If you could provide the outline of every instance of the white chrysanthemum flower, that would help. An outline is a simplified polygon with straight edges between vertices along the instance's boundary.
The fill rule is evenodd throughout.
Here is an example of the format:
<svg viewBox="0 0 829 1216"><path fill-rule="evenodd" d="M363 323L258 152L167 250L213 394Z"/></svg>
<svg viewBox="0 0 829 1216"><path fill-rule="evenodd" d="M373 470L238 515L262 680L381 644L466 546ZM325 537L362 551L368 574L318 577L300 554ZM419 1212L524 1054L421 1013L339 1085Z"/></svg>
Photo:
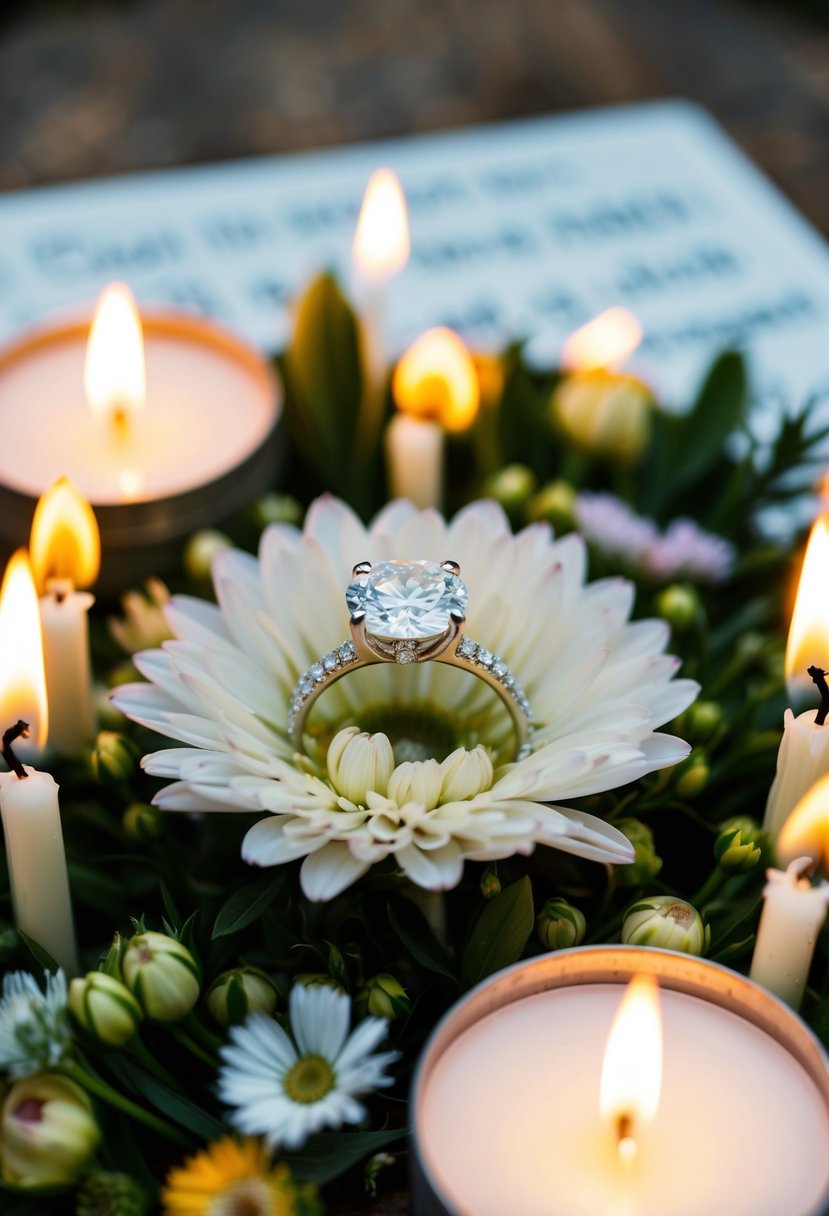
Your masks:
<svg viewBox="0 0 829 1216"><path fill-rule="evenodd" d="M148 773L173 780L155 799L168 811L270 811L245 837L242 856L252 864L271 866L303 858L301 885L311 900L331 899L383 858L392 857L414 883L431 890L449 889L459 881L464 861L504 858L544 844L602 862L628 863L634 855L627 841L613 826L559 803L614 788L683 759L690 749L683 741L654 731L686 708L699 689L692 681L674 679L680 662L664 654L669 628L659 620L629 621L635 588L620 578L585 584L585 542L573 534L553 543L547 525L535 524L514 537L502 509L492 502L473 503L448 523L438 514L399 501L388 506L367 529L343 503L324 497L310 507L304 531L277 524L263 534L259 559L233 550L219 554L213 567L218 605L175 596L167 612L176 640L134 658L149 683L124 686L114 693L115 704L132 718L185 744L144 758ZM436 662L376 665L345 676L321 694L307 724L303 755L295 755L287 733L289 704L297 677L350 634L344 593L355 562L406 558L457 559L469 593L466 632L502 658L524 690L534 711L533 753L515 764L516 746L507 710L493 691L471 673Z"/></svg>
<svg viewBox="0 0 829 1216"><path fill-rule="evenodd" d="M289 999L290 1035L272 1018L258 1012L230 1031L230 1044L219 1051L224 1062L219 1072L218 1090L221 1101L237 1109L228 1118L232 1126L246 1135L263 1136L269 1147L300 1147L310 1135L324 1128L362 1122L366 1112L356 1097L394 1083L384 1070L400 1056L396 1051L372 1054L387 1033L388 1023L384 1018L365 1018L349 1036L351 998L326 986L307 988L300 984L293 986Z"/></svg>
<svg viewBox="0 0 829 1216"><path fill-rule="evenodd" d="M0 1072L14 1078L22 1078L56 1065L63 1059L70 1045L71 1038L67 1020L67 987L64 972L60 970L54 974L47 974L45 993L31 973L19 971L4 976L0 1008Z"/></svg>

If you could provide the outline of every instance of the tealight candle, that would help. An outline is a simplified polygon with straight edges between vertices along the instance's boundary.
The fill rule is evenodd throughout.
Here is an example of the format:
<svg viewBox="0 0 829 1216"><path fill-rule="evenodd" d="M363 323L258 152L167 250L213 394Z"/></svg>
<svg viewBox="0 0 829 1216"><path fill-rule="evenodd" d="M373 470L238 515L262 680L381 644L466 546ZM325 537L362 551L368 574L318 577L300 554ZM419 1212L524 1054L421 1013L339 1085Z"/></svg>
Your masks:
<svg viewBox="0 0 829 1216"><path fill-rule="evenodd" d="M588 947L538 958L503 971L464 998L439 1024L421 1059L413 1088L415 1216L504 1216L602 1216L622 1212L643 1216L698 1216L705 1211L740 1216L822 1216L829 1211L829 1063L816 1039L794 1014L759 986L721 966L686 955L629 947ZM664 1043L658 1102L636 1094L640 1070L629 1070L628 1084L600 1106L603 1063L610 1031L629 980L640 974L658 978ZM630 1116L636 1158L628 1172L618 1118ZM646 1031L638 1040L643 1045L654 1037Z"/></svg>
<svg viewBox="0 0 829 1216"><path fill-rule="evenodd" d="M82 590L96 581L100 562L100 540L94 513L67 478L62 478L41 498L35 511L30 540L30 550L35 581L41 595L40 608L48 704L50 711L50 746L62 756L80 756L92 739L95 725L91 681L88 616L95 597Z"/></svg>
<svg viewBox="0 0 829 1216"><path fill-rule="evenodd" d="M782 863L789 863L785 872L769 868L764 901L751 968L751 977L797 1009L802 1001L819 932L825 922L829 905L829 883L812 884L808 873L817 866L825 874L829 865L829 776L824 776L804 796L784 823L777 840L777 854Z"/></svg>
<svg viewBox="0 0 829 1216"><path fill-rule="evenodd" d="M479 407L480 387L474 362L459 336L450 329L439 327L426 332L406 351L396 366L392 382L392 392L398 412L389 424L386 434L386 456L392 497L408 498L421 508L441 506L443 496L444 432L462 432L471 426Z"/></svg>
<svg viewBox="0 0 829 1216"><path fill-rule="evenodd" d="M5 441L0 450L0 527L8 545L18 544L28 530L36 500L59 476L67 475L95 508L105 555L104 576L112 588L160 569L183 537L232 513L271 483L275 468L275 435L280 403L275 375L267 362L239 339L205 320L185 315L144 314L138 321L123 287L104 292L87 360L88 320L56 324L25 336L0 354L0 413Z"/></svg>
<svg viewBox="0 0 829 1216"><path fill-rule="evenodd" d="M813 525L806 551L788 637L785 663L788 692L792 702L802 701L805 694L815 692L810 680L821 688L823 702L819 710L809 709L795 717L791 708L785 711L783 736L778 754L776 775L770 791L763 826L775 839L794 807L820 777L829 772L829 728L826 724L829 697L826 693L825 669L829 667L829 626L826 621L825 605L829 594L829 517L821 515Z"/></svg>
<svg viewBox="0 0 829 1216"><path fill-rule="evenodd" d="M51 775L19 762L10 744L28 727L30 742L14 746L22 753L44 747L49 729L37 595L28 559L23 550L14 555L6 570L0 595L0 719L11 724L3 737L3 754L13 771L0 774L0 806L16 925L47 951L70 976L79 970L58 798L58 787Z"/></svg>

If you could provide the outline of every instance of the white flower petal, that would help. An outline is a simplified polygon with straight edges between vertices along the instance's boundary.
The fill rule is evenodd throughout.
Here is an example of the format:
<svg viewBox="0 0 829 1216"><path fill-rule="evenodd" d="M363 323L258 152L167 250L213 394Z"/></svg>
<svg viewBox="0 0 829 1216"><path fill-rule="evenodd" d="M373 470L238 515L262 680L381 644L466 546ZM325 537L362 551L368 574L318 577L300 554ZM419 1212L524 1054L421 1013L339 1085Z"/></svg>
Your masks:
<svg viewBox="0 0 829 1216"><path fill-rule="evenodd" d="M301 869L300 878L302 889L307 898L315 902L323 902L334 898L359 878L368 870L370 863L361 860L355 856L346 844L338 842L329 842L316 852L307 857Z"/></svg>

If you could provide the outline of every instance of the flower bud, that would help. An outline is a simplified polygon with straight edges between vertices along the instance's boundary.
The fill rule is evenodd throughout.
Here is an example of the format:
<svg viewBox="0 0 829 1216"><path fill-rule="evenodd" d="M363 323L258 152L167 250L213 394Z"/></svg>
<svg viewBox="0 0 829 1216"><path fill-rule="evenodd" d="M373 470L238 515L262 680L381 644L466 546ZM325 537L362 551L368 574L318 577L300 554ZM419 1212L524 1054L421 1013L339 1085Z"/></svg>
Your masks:
<svg viewBox="0 0 829 1216"><path fill-rule="evenodd" d="M493 769L492 762L485 748L478 746L470 750L459 748L454 751L441 762L441 779L440 800L443 804L455 801L469 800L491 787L493 779Z"/></svg>
<svg viewBox="0 0 829 1216"><path fill-rule="evenodd" d="M209 582L211 578L213 561L218 553L232 547L233 541L225 534L215 529L201 529L190 537L184 549L183 563L186 574L195 582Z"/></svg>
<svg viewBox="0 0 829 1216"><path fill-rule="evenodd" d="M701 917L694 907L685 901L669 895L661 895L647 898L634 903L625 914L621 934L622 944L659 947L700 956L708 946L710 938L710 928L704 925Z"/></svg>
<svg viewBox="0 0 829 1216"><path fill-rule="evenodd" d="M138 751L132 741L124 735L114 731L100 731L93 746L89 761L92 777L103 785L117 785L127 783L134 774L138 757Z"/></svg>
<svg viewBox="0 0 829 1216"><path fill-rule="evenodd" d="M640 458L649 442L653 397L646 385L632 376L601 370L592 370L564 375L555 388L551 400L553 418L560 430L577 447L591 454L604 457L618 463L634 463Z"/></svg>
<svg viewBox="0 0 829 1216"><path fill-rule="evenodd" d="M161 933L146 931L136 935L125 944L121 958L122 973L125 982L142 1007L146 1016L160 1022L176 1022L185 1017L196 1003L200 990L198 967L190 951L177 940Z"/></svg>
<svg viewBox="0 0 829 1216"><path fill-rule="evenodd" d="M88 1095L72 1081L56 1074L44 1073L12 1083L0 1110L0 1169L4 1182L22 1188L66 1187L75 1182L98 1147L101 1137Z"/></svg>
<svg viewBox="0 0 829 1216"><path fill-rule="evenodd" d="M690 628L697 619L701 611L701 603L698 592L692 586L685 584L672 584L661 591L656 600L656 609L659 615L670 624L676 632L681 633Z"/></svg>
<svg viewBox="0 0 829 1216"><path fill-rule="evenodd" d="M729 874L741 874L749 872L759 864L762 858L764 847L769 841L767 833L763 832L758 823L747 816L739 816L728 820L721 825L720 832L715 842L714 851L718 865Z"/></svg>
<svg viewBox="0 0 829 1216"><path fill-rule="evenodd" d="M536 494L531 498L527 506L526 516L529 522L548 522L556 534L572 531L576 524L575 514L576 494L574 487L566 480L550 481Z"/></svg>
<svg viewBox="0 0 829 1216"><path fill-rule="evenodd" d="M440 798L441 784L441 768L439 762L433 758L429 760L404 762L396 767L388 782L388 797L400 807L412 802L418 803L428 811L436 807Z"/></svg>
<svg viewBox="0 0 829 1216"><path fill-rule="evenodd" d="M327 755L328 777L338 792L354 804L364 804L368 793L372 791L385 795L395 764L391 743L384 733L368 734L355 726L339 731L330 744Z"/></svg>
<svg viewBox="0 0 829 1216"><path fill-rule="evenodd" d="M485 869L482 875L480 883L480 888L483 898L488 899L492 899L501 893L502 885L497 868L497 863L490 863Z"/></svg>
<svg viewBox="0 0 829 1216"><path fill-rule="evenodd" d="M584 938L586 930L586 920L583 913L563 898L556 898L546 901L536 920L536 935L540 943L549 950L564 949L579 945Z"/></svg>
<svg viewBox="0 0 829 1216"><path fill-rule="evenodd" d="M141 843L147 843L158 838L162 831L162 819L161 812L155 807L147 803L135 802L128 806L122 818L122 825L126 833L133 839Z"/></svg>
<svg viewBox="0 0 829 1216"><path fill-rule="evenodd" d="M632 863L615 867L615 877L620 887L631 888L644 885L659 873L663 864L655 849L653 834L650 828L640 820L633 818L627 818L613 824L628 838L634 849L634 859Z"/></svg>
<svg viewBox="0 0 829 1216"><path fill-rule="evenodd" d="M676 767L675 774L675 791L681 798L692 799L699 795L705 788L708 782L710 772L708 764L704 755L700 753L694 753Z"/></svg>
<svg viewBox="0 0 829 1216"><path fill-rule="evenodd" d="M293 982L307 988L329 987L339 992L345 991L341 985L327 972L313 972L309 973L299 973L293 977Z"/></svg>
<svg viewBox="0 0 829 1216"><path fill-rule="evenodd" d="M411 1009L411 1004L403 987L395 977L387 973L381 973L368 980L355 997L355 1010L359 1016L373 1015L391 1020L399 1015L407 1015Z"/></svg>
<svg viewBox="0 0 829 1216"><path fill-rule="evenodd" d="M241 1022L251 1013L260 1012L271 1016L277 1003L277 988L271 978L261 969L249 965L221 973L211 985L206 996L206 1003L213 1018L223 1027Z"/></svg>
<svg viewBox="0 0 829 1216"><path fill-rule="evenodd" d="M133 995L120 981L101 971L93 971L72 980L69 987L68 1007L78 1025L90 1036L109 1046L120 1047L127 1043L134 1035L143 1017L142 1009Z"/></svg>
<svg viewBox="0 0 829 1216"><path fill-rule="evenodd" d="M525 465L514 463L500 469L486 480L484 487L484 496L493 498L500 503L510 515L516 517L521 515L526 504L537 488L536 475Z"/></svg>
<svg viewBox="0 0 829 1216"><path fill-rule="evenodd" d="M697 701L688 708L685 716L683 737L688 737L693 742L703 742L708 740L720 726L723 720L722 707L715 701Z"/></svg>
<svg viewBox="0 0 829 1216"><path fill-rule="evenodd" d="M303 515L303 508L296 498L286 495L281 495L271 492L263 495L253 502L250 511L254 525L261 530L271 524L283 524L300 525Z"/></svg>
<svg viewBox="0 0 829 1216"><path fill-rule="evenodd" d="M97 1171L83 1181L77 1193L75 1216L146 1216L149 1210L150 1202L148 1195L132 1177L126 1174L104 1171Z"/></svg>
<svg viewBox="0 0 829 1216"><path fill-rule="evenodd" d="M146 581L143 591L132 589L121 597L124 618L111 617L107 623L111 634L127 653L132 654L138 651L157 647L173 636L166 620L165 608L171 596L165 584L157 578L151 578Z"/></svg>

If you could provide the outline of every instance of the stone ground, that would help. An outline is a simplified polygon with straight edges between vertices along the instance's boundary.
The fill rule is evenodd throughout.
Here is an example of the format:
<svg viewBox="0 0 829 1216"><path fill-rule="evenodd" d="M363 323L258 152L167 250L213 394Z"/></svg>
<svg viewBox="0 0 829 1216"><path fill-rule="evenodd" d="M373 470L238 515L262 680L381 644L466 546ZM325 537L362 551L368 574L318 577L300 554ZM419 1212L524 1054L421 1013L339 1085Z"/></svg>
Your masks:
<svg viewBox="0 0 829 1216"><path fill-rule="evenodd" d="M706 103L729 131L822 231L829 232L829 29L774 5L727 0L397 0L120 0L110 3L0 1L0 189L376 138L585 106L681 94ZM336 1216L403 1216L408 1206L404 1191L387 1191L374 1202L356 1197L337 1206Z"/></svg>

